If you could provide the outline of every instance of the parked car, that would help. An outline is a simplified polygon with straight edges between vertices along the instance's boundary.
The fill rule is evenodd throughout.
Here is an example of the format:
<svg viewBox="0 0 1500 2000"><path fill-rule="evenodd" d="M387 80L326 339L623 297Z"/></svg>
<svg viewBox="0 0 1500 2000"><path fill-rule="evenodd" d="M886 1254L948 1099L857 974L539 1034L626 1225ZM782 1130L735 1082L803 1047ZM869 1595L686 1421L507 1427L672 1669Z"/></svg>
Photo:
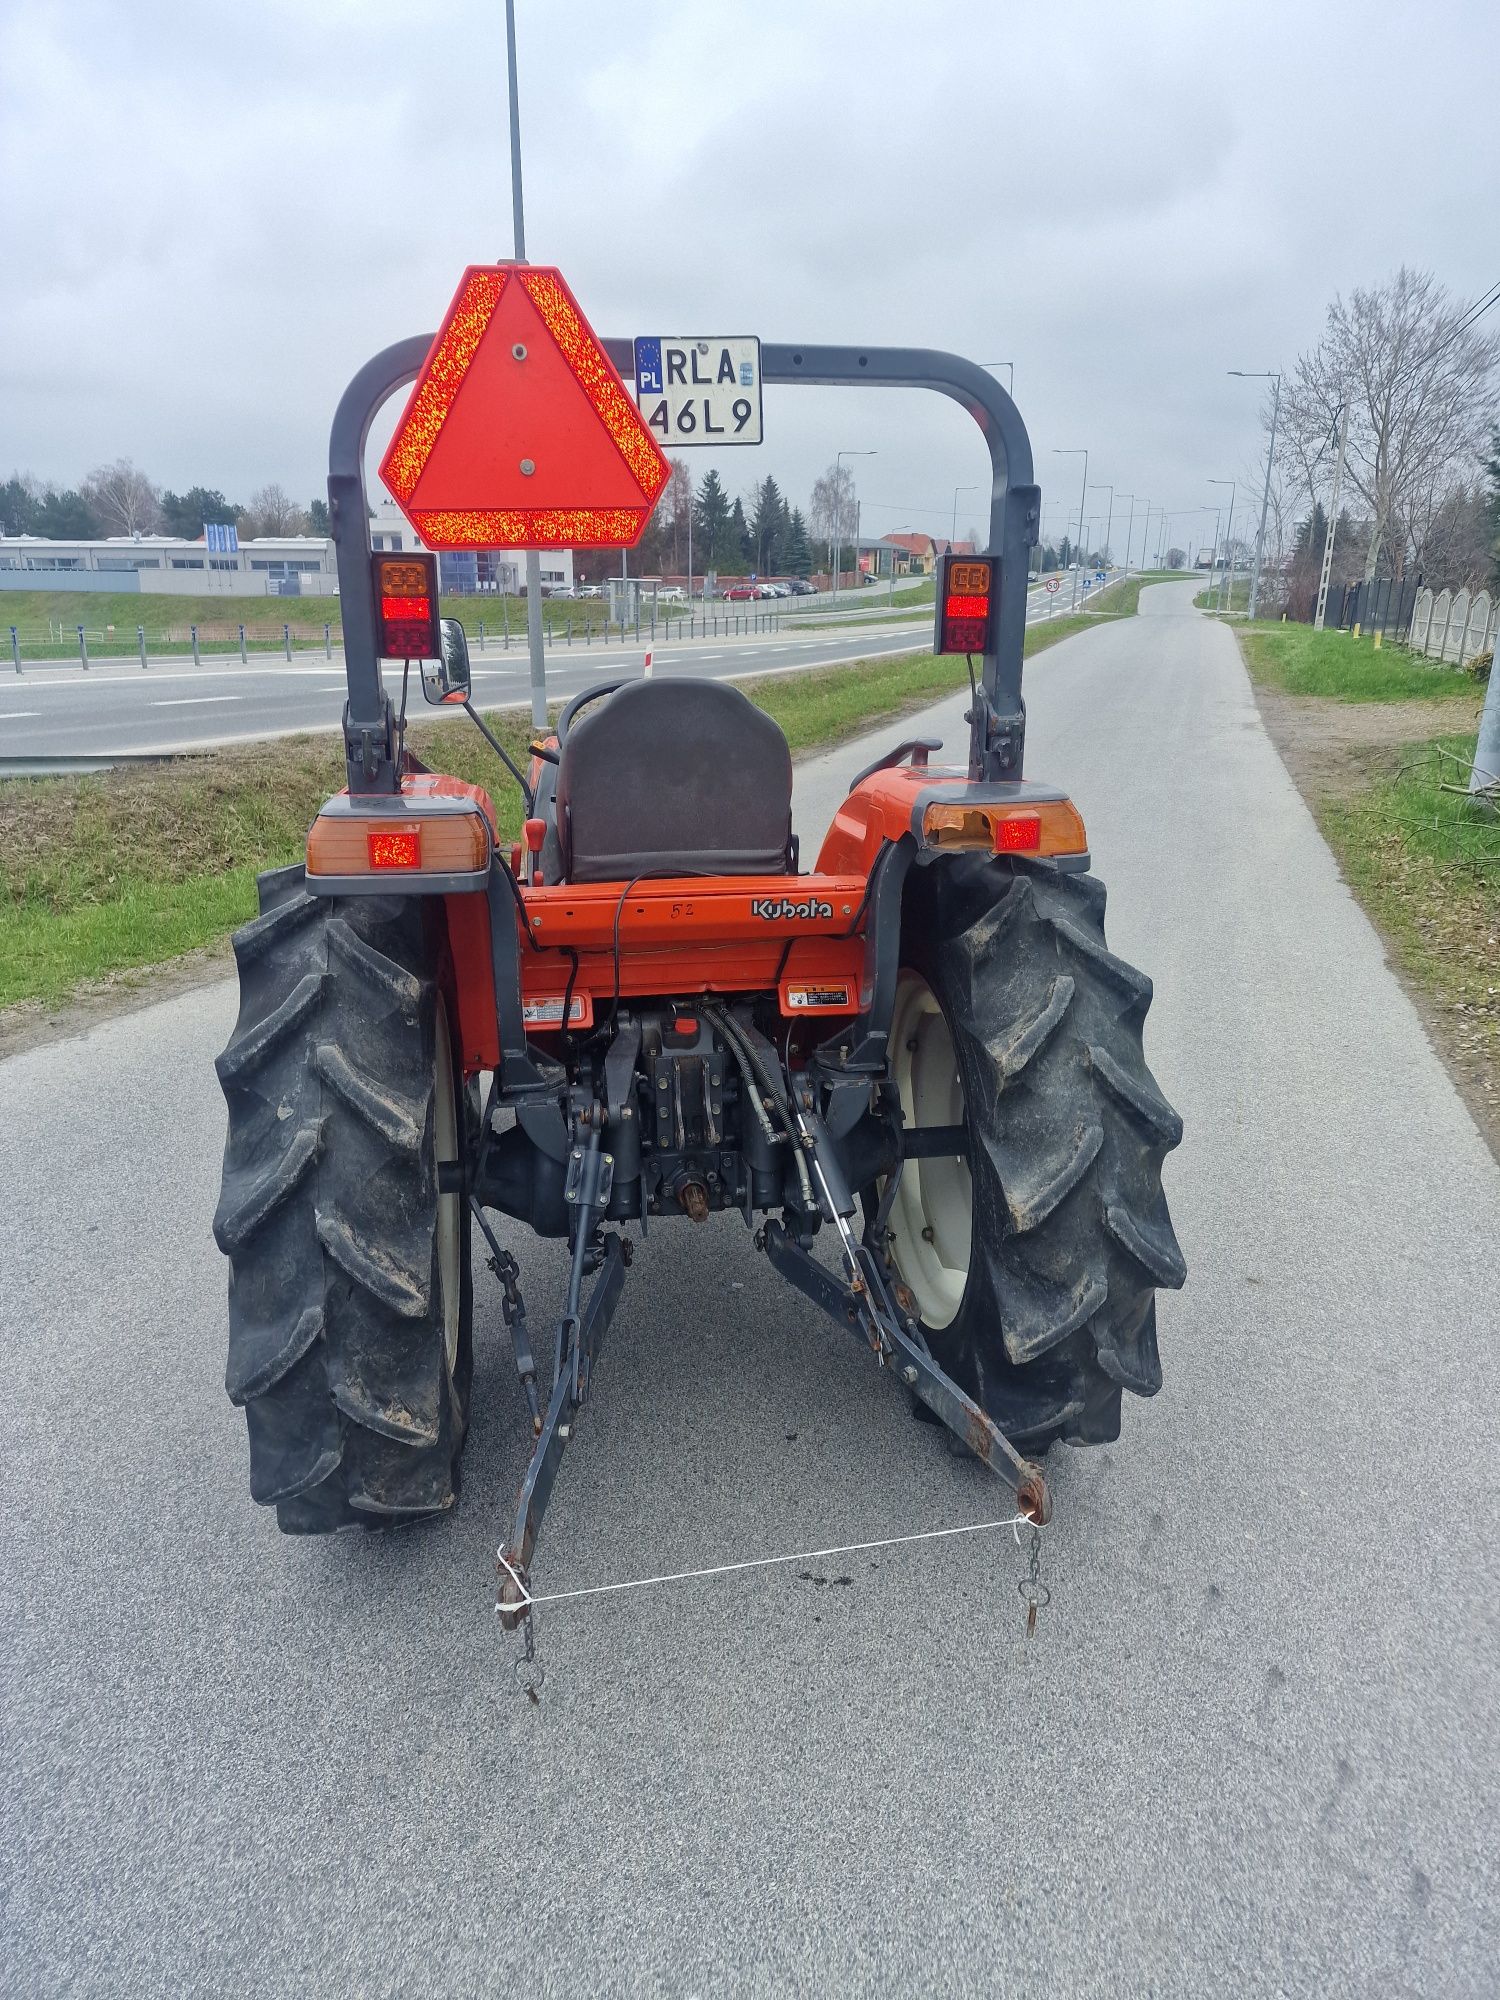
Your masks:
<svg viewBox="0 0 1500 2000"><path fill-rule="evenodd" d="M754 600L759 594L759 587L748 584L739 584L726 589L723 594L725 600L732 602L749 601Z"/></svg>
<svg viewBox="0 0 1500 2000"><path fill-rule="evenodd" d="M816 587L807 579L799 578L791 580L788 586L789 593L794 596L816 594Z"/></svg>
<svg viewBox="0 0 1500 2000"><path fill-rule="evenodd" d="M603 598L606 594L603 585L581 585L577 591L577 596L581 599L596 599Z"/></svg>

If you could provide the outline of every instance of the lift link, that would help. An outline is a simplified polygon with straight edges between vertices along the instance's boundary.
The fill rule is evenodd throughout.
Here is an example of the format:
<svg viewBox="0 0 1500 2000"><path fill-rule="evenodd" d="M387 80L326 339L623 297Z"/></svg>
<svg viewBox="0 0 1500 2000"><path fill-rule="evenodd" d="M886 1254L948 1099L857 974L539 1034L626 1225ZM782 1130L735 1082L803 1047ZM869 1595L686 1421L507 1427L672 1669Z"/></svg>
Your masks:
<svg viewBox="0 0 1500 2000"><path fill-rule="evenodd" d="M613 1157L602 1149L600 1122L574 1118L566 1193L567 1202L575 1209L569 1282L565 1306L555 1329L552 1391L521 1487L511 1539L497 1554L497 1612L507 1632L530 1620L526 1607L530 1565L538 1532L574 1422L588 1394L597 1352L621 1294L629 1247L619 1234L599 1229L613 1189ZM591 1271L597 1273L586 1303L582 1299L584 1277Z"/></svg>
<svg viewBox="0 0 1500 2000"><path fill-rule="evenodd" d="M819 1144L822 1126L810 1104L808 1090L788 1075L788 1106L820 1204L838 1236L847 1282L842 1286L774 1219L767 1224L761 1240L775 1267L817 1304L862 1333L882 1366L895 1365L905 1385L1015 1493L1020 1510L1036 1524L1045 1524L1051 1517L1050 1497L1040 1466L1021 1457L988 1415L936 1364L919 1329L894 1296L880 1259L856 1238L849 1221L855 1203L832 1159L832 1149Z"/></svg>

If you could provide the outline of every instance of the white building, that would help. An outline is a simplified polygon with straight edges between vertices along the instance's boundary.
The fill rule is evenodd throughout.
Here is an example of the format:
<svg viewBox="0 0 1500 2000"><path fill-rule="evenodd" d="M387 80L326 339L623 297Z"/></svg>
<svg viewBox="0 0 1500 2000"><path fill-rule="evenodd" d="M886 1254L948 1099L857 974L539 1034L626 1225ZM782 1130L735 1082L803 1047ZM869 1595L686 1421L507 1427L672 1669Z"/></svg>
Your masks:
<svg viewBox="0 0 1500 2000"><path fill-rule="evenodd" d="M101 592L135 591L156 594L250 596L328 595L337 592L333 542L329 538L317 536L260 537L241 542L236 550L210 552L203 541L156 535L87 540L60 540L23 535L0 537L0 591L44 588Z"/></svg>
<svg viewBox="0 0 1500 2000"><path fill-rule="evenodd" d="M334 595L338 589L335 550L332 538L317 536L260 537L241 541L233 551L210 550L204 541L152 535L91 540L58 540L26 535L0 535L0 591L37 589L191 595L262 596ZM505 550L439 554L440 591L448 595L519 591L524 583L525 551ZM376 507L371 518L371 548L376 551L421 550L424 546L397 507L388 500ZM543 594L571 594L574 578L572 551L545 550L540 555Z"/></svg>
<svg viewBox="0 0 1500 2000"><path fill-rule="evenodd" d="M517 595L524 585L526 551L510 550L470 551L439 554L439 588L443 595L461 595L500 592ZM371 548L376 551L422 550L425 546L394 502L383 500L373 509L371 523ZM543 594L571 594L574 586L573 551L550 549L539 552Z"/></svg>

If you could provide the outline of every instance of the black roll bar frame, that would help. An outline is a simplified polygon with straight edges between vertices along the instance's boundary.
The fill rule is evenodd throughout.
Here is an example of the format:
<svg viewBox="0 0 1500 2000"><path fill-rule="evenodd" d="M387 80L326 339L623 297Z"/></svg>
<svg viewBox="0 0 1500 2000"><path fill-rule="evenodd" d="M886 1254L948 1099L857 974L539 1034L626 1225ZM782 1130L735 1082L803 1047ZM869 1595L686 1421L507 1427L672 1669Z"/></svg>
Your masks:
<svg viewBox="0 0 1500 2000"><path fill-rule="evenodd" d="M1025 723L1022 677L1028 555L1040 531L1040 490L1034 483L1030 439L1018 409L998 381L973 362L936 350L766 343L761 347L764 383L927 388L946 395L970 413L986 438L992 465L989 553L999 556L1001 582L990 650L983 655L979 701L972 713L969 775L974 781L1015 780L1023 775ZM364 463L369 430L384 401L416 377L434 340L431 334L400 340L373 357L355 374L337 405L330 437L328 493L339 583L348 697L343 717L349 792L394 795L400 779L394 710L384 687L376 646L373 582ZM601 343L623 378L634 378L633 341L610 338Z"/></svg>

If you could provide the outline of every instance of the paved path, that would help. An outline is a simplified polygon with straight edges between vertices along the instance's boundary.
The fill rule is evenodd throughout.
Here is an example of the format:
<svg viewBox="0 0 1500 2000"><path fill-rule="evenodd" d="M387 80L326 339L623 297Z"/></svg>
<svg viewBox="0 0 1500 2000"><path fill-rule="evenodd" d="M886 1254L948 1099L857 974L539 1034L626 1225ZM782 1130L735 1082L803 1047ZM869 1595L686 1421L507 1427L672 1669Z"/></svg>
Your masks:
<svg viewBox="0 0 1500 2000"><path fill-rule="evenodd" d="M1011 1540L979 1537L592 1603L545 1619L543 1704L518 1701L490 1611L491 1565L521 1465L518 1407L494 1297L482 1292L476 1423L457 1517L398 1537L291 1543L246 1498L243 1424L223 1399L224 1267L209 1238L224 1120L211 1065L234 1010L227 988L200 991L0 1065L6 1553L0 1573L6 1727L0 1987L12 1994L874 1993L1475 1996L1495 1993L1497 1744L1494 1326L1483 1318L1500 1230L1500 1178L1261 729L1230 633L1189 612L1191 584L1146 592L1144 616L1065 642L1030 672L1031 768L1074 785L1111 895L1112 942L1157 975L1148 1050L1188 1126L1168 1182L1191 1279L1162 1305L1163 1394L1129 1409L1118 1446L1058 1456L1044 1570L1054 1598L1026 1644ZM1001 1489L910 1416L858 1346L775 1282L736 1221L657 1231L633 1273L543 1536L541 1588L979 1520L1004 1510ZM800 772L801 809L820 821L866 750L857 744ZM526 1255L534 1318L562 1274L556 1249Z"/></svg>

